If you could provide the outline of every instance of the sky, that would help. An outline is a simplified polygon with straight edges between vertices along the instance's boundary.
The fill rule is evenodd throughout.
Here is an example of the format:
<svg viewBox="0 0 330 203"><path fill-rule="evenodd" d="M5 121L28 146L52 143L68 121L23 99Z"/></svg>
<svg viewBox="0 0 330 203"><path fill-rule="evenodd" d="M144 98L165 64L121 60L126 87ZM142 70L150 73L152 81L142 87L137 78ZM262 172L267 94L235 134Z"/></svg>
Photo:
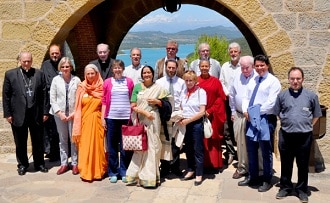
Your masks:
<svg viewBox="0 0 330 203"><path fill-rule="evenodd" d="M213 10L203 7L194 5L182 4L182 5L179 11L172 13L167 12L160 8L150 13L144 17L133 26L130 31L132 32L143 31L161 31L165 33L174 33L185 30L194 29L202 27L211 26L216 26L221 25L227 27L235 27L235 25L225 17Z"/></svg>

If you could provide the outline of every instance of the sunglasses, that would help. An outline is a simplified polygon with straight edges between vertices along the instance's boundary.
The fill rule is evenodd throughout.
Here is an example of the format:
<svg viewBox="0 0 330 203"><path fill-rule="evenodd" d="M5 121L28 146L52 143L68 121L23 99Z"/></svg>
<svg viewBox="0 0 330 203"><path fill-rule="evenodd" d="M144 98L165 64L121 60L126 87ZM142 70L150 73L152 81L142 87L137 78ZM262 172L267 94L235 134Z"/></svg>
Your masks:
<svg viewBox="0 0 330 203"><path fill-rule="evenodd" d="M167 48L165 49L175 51L177 49L175 48Z"/></svg>

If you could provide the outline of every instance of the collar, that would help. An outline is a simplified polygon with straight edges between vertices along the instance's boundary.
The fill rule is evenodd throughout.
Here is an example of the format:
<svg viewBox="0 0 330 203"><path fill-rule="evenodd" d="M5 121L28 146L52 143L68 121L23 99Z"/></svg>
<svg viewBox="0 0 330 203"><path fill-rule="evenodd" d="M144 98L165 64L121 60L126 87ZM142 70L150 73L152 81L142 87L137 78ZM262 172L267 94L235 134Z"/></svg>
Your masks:
<svg viewBox="0 0 330 203"><path fill-rule="evenodd" d="M302 86L299 90L295 91L293 89L289 88L289 91L291 95L295 98L297 98L301 93L303 89L303 88Z"/></svg>
<svg viewBox="0 0 330 203"><path fill-rule="evenodd" d="M137 70L141 68L141 64L137 65L139 66L134 66L133 64L131 65L133 69Z"/></svg>

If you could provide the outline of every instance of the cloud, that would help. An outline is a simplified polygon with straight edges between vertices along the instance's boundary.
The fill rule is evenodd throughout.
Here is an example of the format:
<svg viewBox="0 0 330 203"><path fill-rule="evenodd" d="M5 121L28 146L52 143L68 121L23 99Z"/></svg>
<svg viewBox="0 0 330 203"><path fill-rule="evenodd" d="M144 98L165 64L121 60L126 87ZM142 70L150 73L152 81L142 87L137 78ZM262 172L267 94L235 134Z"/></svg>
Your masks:
<svg viewBox="0 0 330 203"><path fill-rule="evenodd" d="M156 14L158 15L150 15L146 16L136 23L136 25L156 24L163 23L168 23L177 22L178 20L178 16L180 16L176 14L173 16L164 15L160 14Z"/></svg>
<svg viewBox="0 0 330 203"><path fill-rule="evenodd" d="M210 26L216 26L221 25L231 27L235 26L226 18L220 14L210 9L198 6L188 5L183 5L179 12L171 13L166 12L161 8L154 11L150 13L139 21L132 27L131 31L155 31L172 32L176 32L188 29L193 29L201 27Z"/></svg>

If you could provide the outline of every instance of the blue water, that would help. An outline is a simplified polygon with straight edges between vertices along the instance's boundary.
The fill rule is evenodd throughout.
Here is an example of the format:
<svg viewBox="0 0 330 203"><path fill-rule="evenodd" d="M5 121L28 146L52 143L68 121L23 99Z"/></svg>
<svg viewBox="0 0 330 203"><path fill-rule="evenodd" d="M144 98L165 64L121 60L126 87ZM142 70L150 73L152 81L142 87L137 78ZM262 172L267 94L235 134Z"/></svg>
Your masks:
<svg viewBox="0 0 330 203"><path fill-rule="evenodd" d="M165 47L161 48L141 48L142 56L141 60L141 64L146 64L151 66L154 68L155 65L157 60L166 56L166 51ZM187 44L183 45L179 45L179 50L177 54L177 56L181 58L185 58L191 53L194 51L195 44ZM121 50L125 53L123 54L118 54L116 59L119 59L124 61L126 67L127 66L131 64L130 54L130 50Z"/></svg>

